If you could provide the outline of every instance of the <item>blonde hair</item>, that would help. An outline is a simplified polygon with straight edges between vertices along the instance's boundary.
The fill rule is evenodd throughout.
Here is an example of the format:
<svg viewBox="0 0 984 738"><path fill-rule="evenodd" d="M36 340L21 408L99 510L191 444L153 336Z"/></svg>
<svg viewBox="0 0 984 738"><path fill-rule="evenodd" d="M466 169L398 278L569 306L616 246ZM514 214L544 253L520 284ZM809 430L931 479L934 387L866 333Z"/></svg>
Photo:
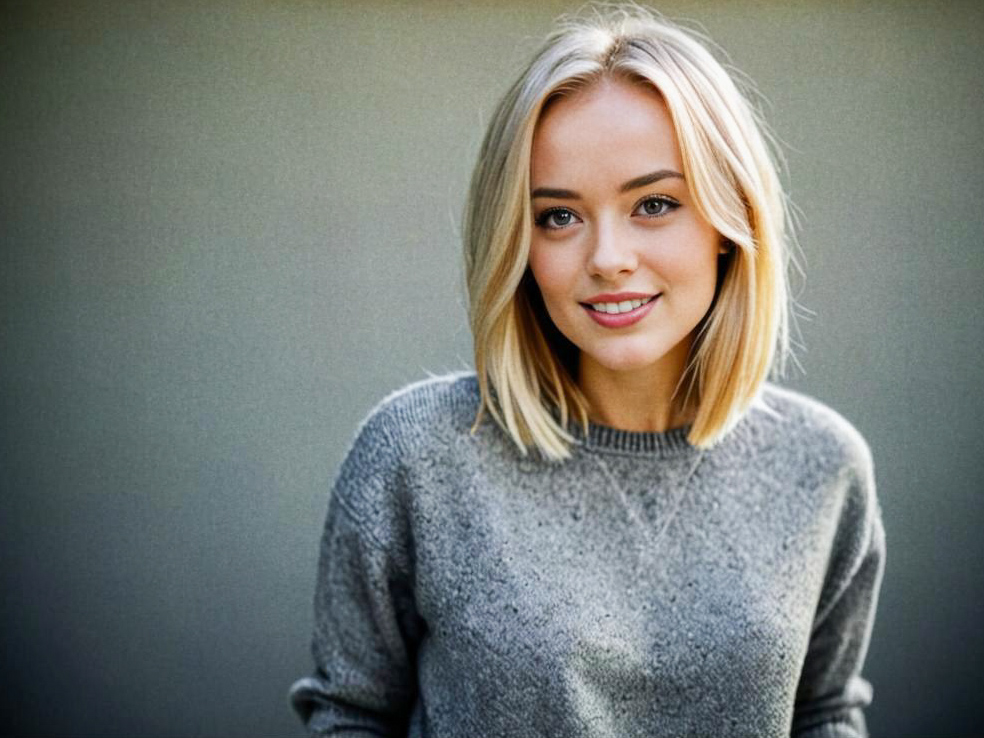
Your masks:
<svg viewBox="0 0 984 738"><path fill-rule="evenodd" d="M682 405L696 408L687 441L704 449L719 441L739 420L757 396L770 371L782 372L789 349L789 298L786 275L790 251L787 244L789 213L763 123L724 68L694 35L637 5L595 7L589 15L563 20L499 104L491 120L473 174L464 222L464 249L476 370L481 396L473 433L487 411L526 455L529 444L553 461L569 458L569 420L576 417L587 433L589 404L576 383L577 349L552 325L527 267L532 219L529 186L533 132L546 104L558 96L582 89L607 76L652 85L661 94L671 114L682 155L685 177L701 214L732 247L722 260L715 300L700 325L675 396L687 385Z"/></svg>

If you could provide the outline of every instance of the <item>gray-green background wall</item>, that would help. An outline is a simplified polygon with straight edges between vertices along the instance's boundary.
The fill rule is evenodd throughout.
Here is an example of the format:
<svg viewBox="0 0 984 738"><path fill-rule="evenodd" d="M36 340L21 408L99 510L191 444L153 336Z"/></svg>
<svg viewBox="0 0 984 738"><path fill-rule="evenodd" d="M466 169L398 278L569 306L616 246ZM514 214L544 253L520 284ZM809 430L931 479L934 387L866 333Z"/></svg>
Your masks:
<svg viewBox="0 0 984 738"><path fill-rule="evenodd" d="M312 667L308 649L316 548L332 478L360 418L387 392L409 381L471 363L457 231L468 176L491 108L565 3L95 2L5 2L0 20L0 469L2 489L2 696L4 729L27 735L300 735L285 690ZM801 321L803 369L787 382L833 405L856 424L873 448L890 552L867 672L876 689L868 721L875 736L970 735L983 729L979 689L984 659L984 524L981 359L984 261L984 11L971 2L703 2L661 4L669 16L699 20L772 102L765 112L787 145L790 193L800 208L807 277L797 296L814 315Z"/></svg>

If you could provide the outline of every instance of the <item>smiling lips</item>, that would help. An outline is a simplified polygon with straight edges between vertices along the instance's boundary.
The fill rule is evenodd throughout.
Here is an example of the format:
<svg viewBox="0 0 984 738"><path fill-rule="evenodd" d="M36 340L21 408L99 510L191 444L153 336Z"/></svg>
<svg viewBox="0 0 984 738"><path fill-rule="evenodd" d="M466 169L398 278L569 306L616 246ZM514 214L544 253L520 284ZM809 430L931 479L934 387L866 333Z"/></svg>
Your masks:
<svg viewBox="0 0 984 738"><path fill-rule="evenodd" d="M651 311L661 294L626 293L610 294L606 293L592 297L581 305L595 322L607 328L618 328L630 325L640 320Z"/></svg>

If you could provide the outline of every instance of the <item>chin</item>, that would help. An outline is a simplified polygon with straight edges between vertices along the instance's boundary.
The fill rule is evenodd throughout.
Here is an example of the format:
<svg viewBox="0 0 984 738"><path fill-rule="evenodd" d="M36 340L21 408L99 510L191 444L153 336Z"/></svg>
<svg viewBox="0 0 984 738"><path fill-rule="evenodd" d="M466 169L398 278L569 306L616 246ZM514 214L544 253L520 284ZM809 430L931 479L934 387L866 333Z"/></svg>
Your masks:
<svg viewBox="0 0 984 738"><path fill-rule="evenodd" d="M633 371L651 367L659 362L661 355L656 355L651 352L621 351L619 352L597 353L589 353L594 362L611 371Z"/></svg>
<svg viewBox="0 0 984 738"><path fill-rule="evenodd" d="M586 342L579 347L583 355L589 356L592 362L609 371L616 372L629 372L645 370L656 370L660 367L666 370L680 371L686 363L690 345L686 335L681 340L676 337L649 333L630 337L624 336L607 341Z"/></svg>

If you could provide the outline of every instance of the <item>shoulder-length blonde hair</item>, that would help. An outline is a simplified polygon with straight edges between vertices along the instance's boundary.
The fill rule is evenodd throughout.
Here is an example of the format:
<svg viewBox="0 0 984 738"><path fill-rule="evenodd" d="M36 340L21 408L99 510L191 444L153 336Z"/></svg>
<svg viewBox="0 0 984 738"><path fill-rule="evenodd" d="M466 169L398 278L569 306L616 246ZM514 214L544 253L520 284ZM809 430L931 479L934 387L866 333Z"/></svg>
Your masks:
<svg viewBox="0 0 984 738"><path fill-rule="evenodd" d="M486 410L515 442L524 456L532 443L549 460L569 458L569 420L576 416L587 432L589 404L577 385L577 350L552 324L527 266L531 233L530 164L534 128L550 100L586 87L607 76L652 86L661 94L671 114L682 155L685 176L701 214L733 248L722 258L715 301L699 327L686 368L676 389L674 400L696 410L688 442L704 449L721 439L739 420L757 396L771 369L781 371L789 350L786 225L790 217L763 125L728 73L695 36L650 11L634 5L596 8L591 15L562 21L494 111L474 172L465 213L464 248L476 371L482 398L473 430L477 429ZM680 401L681 386L687 385L686 397Z"/></svg>

